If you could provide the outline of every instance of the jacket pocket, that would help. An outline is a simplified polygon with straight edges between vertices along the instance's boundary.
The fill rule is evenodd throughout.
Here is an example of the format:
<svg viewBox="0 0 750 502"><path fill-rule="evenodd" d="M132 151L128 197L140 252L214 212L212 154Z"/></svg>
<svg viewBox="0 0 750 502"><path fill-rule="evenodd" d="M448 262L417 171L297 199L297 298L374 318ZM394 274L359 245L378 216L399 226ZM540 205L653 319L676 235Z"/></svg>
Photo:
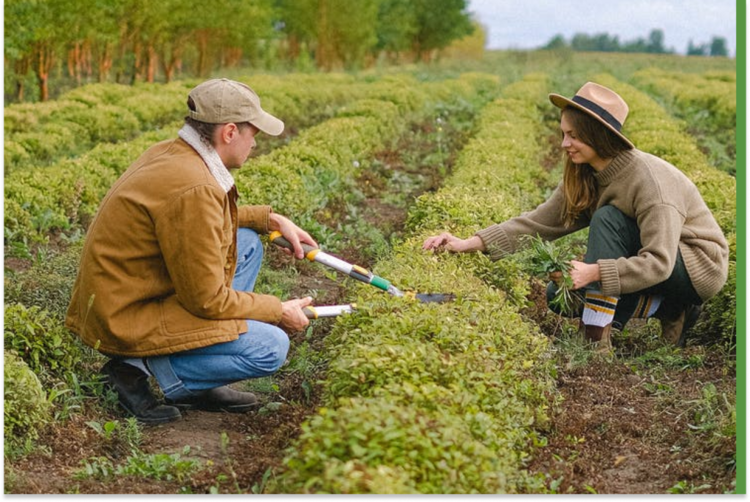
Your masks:
<svg viewBox="0 0 750 502"><path fill-rule="evenodd" d="M169 336L176 336L215 330L219 328L220 321L202 318L194 315L187 311L179 302L176 296L173 295L161 301L160 310L161 324L164 333Z"/></svg>

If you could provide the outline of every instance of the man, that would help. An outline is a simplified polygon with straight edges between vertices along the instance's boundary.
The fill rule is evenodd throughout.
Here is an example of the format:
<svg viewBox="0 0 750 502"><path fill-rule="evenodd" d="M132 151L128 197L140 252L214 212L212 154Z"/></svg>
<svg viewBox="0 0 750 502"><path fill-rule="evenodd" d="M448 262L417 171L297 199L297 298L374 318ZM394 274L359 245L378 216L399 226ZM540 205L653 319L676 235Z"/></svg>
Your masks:
<svg viewBox="0 0 750 502"><path fill-rule="evenodd" d="M227 387L229 383L273 374L284 363L290 342L284 330L299 331L310 322L301 310L312 302L310 297L282 302L274 296L252 293L264 251L258 235L278 230L293 244L295 257L303 259L302 243L318 246L309 234L267 206L236 206L238 197L231 171L242 166L256 146L255 136L259 131L276 136L283 132L284 123L261 108L259 96L246 85L226 79L213 79L198 85L188 95L188 116L176 139L161 142L148 149L116 182L102 202L87 235L78 274L65 324L88 344L111 358L101 369L111 387L117 392L121 406L143 423L163 423L181 418L180 409L244 412L257 406L256 396ZM150 390L148 376L154 376L165 396L166 404L159 403Z"/></svg>

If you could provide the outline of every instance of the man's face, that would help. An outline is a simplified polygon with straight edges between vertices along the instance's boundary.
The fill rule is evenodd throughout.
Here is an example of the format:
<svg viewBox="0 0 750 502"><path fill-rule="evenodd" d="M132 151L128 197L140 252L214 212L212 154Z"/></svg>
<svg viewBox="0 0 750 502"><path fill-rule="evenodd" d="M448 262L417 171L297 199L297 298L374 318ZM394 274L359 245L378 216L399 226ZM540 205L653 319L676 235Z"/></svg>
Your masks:
<svg viewBox="0 0 750 502"><path fill-rule="evenodd" d="M229 169L238 169L247 161L256 145L255 137L259 131L255 126L250 125L249 127L245 126L237 126L237 129L232 132L232 136L226 152L225 166Z"/></svg>

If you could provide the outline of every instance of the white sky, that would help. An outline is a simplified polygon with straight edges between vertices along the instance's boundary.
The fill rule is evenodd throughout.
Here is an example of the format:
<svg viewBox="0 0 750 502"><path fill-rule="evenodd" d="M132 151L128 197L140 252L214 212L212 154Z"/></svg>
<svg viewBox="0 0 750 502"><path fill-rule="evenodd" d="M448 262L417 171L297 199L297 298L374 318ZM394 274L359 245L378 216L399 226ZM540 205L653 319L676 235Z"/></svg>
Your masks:
<svg viewBox="0 0 750 502"><path fill-rule="evenodd" d="M731 56L736 55L736 0L469 0L469 9L488 30L488 48L499 48L533 49L543 46L555 35L562 34L568 43L575 33L617 35L621 44L639 38L647 39L652 29L661 29L664 33L664 46L684 55L691 39L695 45L709 43L714 36L725 38Z"/></svg>

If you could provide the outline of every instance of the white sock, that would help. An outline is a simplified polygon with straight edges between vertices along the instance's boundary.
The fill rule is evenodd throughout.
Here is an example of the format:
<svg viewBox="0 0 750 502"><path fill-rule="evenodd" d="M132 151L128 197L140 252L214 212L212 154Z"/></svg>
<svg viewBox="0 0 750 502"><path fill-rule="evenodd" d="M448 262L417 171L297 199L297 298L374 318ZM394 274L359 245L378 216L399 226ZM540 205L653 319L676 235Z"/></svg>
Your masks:
<svg viewBox="0 0 750 502"><path fill-rule="evenodd" d="M658 309L664 297L660 295L641 295L633 317L636 318L642 318L644 319L652 316Z"/></svg>
<svg viewBox="0 0 750 502"><path fill-rule="evenodd" d="M125 363L134 366L140 369L145 373L150 376L152 376L143 359L144 358L129 358L122 361Z"/></svg>
<svg viewBox="0 0 750 502"><path fill-rule="evenodd" d="M599 290L587 290L585 296L585 302L582 320L585 325L602 327L610 324L613 320L619 297L604 296Z"/></svg>

